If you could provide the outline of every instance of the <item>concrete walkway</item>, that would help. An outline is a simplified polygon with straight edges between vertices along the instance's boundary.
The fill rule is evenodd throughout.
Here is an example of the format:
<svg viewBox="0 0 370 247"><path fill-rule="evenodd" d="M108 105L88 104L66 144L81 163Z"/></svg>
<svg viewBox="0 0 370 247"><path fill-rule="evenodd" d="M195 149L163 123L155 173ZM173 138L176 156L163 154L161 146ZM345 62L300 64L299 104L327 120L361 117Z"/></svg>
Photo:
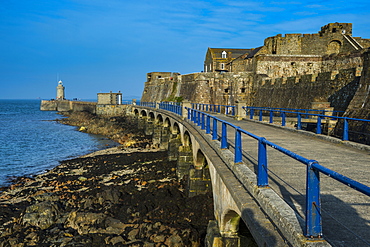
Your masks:
<svg viewBox="0 0 370 247"><path fill-rule="evenodd" d="M289 130L269 124L264 124L251 120L236 121L232 118L221 115L214 115L256 135L263 137L276 144L306 158L316 160L322 165L370 187L370 151L364 151L338 143L335 143L315 137L315 134L308 136L296 131ZM370 246L370 197L364 195L320 173L321 183L321 196L324 238L333 246ZM304 218L305 210L306 166L271 148L268 149L269 184L286 202ZM250 169L256 172L257 150L257 141L243 135L243 149L245 162ZM233 146L234 132L229 129L228 135Z"/></svg>

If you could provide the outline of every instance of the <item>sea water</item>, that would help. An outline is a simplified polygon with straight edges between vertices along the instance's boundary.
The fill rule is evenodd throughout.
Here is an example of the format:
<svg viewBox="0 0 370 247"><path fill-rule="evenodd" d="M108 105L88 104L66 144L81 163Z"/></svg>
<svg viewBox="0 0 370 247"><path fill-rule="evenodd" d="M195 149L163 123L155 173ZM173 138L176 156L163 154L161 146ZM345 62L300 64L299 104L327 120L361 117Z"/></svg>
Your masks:
<svg viewBox="0 0 370 247"><path fill-rule="evenodd" d="M101 136L88 134L77 131L75 127L61 124L53 120L64 117L53 111L40 111L40 100L0 100L0 187L7 185L12 178L19 176L25 176L37 174L50 169L58 165L60 161L76 157L98 150L117 145L116 143Z"/></svg>

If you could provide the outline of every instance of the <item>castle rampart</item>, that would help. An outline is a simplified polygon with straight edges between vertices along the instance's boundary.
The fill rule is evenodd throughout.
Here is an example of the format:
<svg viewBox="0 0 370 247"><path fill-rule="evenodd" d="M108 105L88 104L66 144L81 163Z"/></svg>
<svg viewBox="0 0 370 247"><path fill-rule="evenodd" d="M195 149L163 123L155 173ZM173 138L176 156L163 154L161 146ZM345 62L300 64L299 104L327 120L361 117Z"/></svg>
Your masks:
<svg viewBox="0 0 370 247"><path fill-rule="evenodd" d="M151 77L145 84L145 88L141 100L146 101L178 100L185 99L192 102L227 105L233 105L238 101L242 101L249 105L263 107L292 108L309 108L319 102L328 102L334 110L345 111L345 116L370 119L370 69L369 54L370 40L352 36L352 23L329 23L321 28L320 32L313 34L294 34L278 35L266 38L262 47L247 50L246 53L233 59L228 58L225 70L219 70L215 73L211 65L221 61L223 48L212 49L208 48L205 61L206 69L212 68L211 72L156 78ZM366 126L360 126L355 129L363 129L363 133L370 133L370 129Z"/></svg>
<svg viewBox="0 0 370 247"><path fill-rule="evenodd" d="M250 96L254 98L253 103L254 106L276 107L289 108L299 108L310 109L313 102L330 102L331 106L334 107L334 110L345 111L354 95L359 84L360 76L356 76L356 68L347 69L329 72L324 72L316 74L310 74L262 80L260 84L253 87L255 94Z"/></svg>

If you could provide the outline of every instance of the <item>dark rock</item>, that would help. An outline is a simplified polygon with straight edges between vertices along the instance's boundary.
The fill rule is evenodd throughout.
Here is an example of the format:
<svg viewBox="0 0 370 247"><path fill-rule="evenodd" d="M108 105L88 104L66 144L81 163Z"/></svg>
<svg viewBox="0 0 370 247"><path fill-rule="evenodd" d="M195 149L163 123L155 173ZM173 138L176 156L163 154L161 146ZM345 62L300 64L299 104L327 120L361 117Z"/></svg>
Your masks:
<svg viewBox="0 0 370 247"><path fill-rule="evenodd" d="M58 218L60 214L60 209L57 203L44 201L46 202L42 202L31 205L27 208L23 217L22 218L22 223L25 224L30 224L30 225L39 227L42 229L46 229L48 228L55 223Z"/></svg>
<svg viewBox="0 0 370 247"><path fill-rule="evenodd" d="M168 161L168 152L164 151L154 152L150 150L140 152L122 153L72 159L63 162L57 167L44 174L29 178L18 178L15 183L0 194L0 247L17 246L99 246L138 246L142 247L177 246L201 246L207 227L208 221L213 218L213 206L211 193L187 198L184 191L186 181L178 181L176 175L176 161ZM120 118L116 118L108 127L120 128L129 126L136 136L124 131L116 137L124 137L126 141L131 138L135 138L135 142L142 150L147 145L151 148L151 144L146 136L135 130L135 126L126 121L122 122ZM80 122L87 126L89 131L97 129L82 121L84 116L78 116ZM91 121L101 124L100 128L105 125L103 119L97 118Z"/></svg>

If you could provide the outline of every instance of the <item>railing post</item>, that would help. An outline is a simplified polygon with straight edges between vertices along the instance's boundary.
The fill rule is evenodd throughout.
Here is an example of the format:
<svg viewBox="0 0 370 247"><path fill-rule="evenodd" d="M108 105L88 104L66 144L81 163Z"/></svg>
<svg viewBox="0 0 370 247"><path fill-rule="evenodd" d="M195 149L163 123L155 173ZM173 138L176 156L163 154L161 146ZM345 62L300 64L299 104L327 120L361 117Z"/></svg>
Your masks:
<svg viewBox="0 0 370 247"><path fill-rule="evenodd" d="M312 161L307 165L306 186L306 222L305 237L312 237L316 238L322 236L321 207L320 202L320 182L319 171L313 168L312 164L316 163L316 161Z"/></svg>
<svg viewBox="0 0 370 247"><path fill-rule="evenodd" d="M241 130L239 127L235 129L235 147L234 162L235 164L243 162L242 161L242 143L241 134Z"/></svg>
<svg viewBox="0 0 370 247"><path fill-rule="evenodd" d="M301 115L298 111L297 115L298 113L297 118L297 129L300 130L301 130L302 126L301 125Z"/></svg>
<svg viewBox="0 0 370 247"><path fill-rule="evenodd" d="M222 126L221 141L221 149L226 149L228 148L227 137L227 126L225 122L222 122Z"/></svg>
<svg viewBox="0 0 370 247"><path fill-rule="evenodd" d="M342 140L344 141L348 141L348 121L346 117L344 117L343 128L343 136Z"/></svg>
<svg viewBox="0 0 370 247"><path fill-rule="evenodd" d="M202 116L201 119L201 129L204 130L205 128L205 115L202 111L201 116Z"/></svg>
<svg viewBox="0 0 370 247"><path fill-rule="evenodd" d="M286 116L285 112L281 112L282 124L282 126L286 126Z"/></svg>
<svg viewBox="0 0 370 247"><path fill-rule="evenodd" d="M260 109L259 114L259 121L262 121L263 119L263 113L262 109Z"/></svg>
<svg viewBox="0 0 370 247"><path fill-rule="evenodd" d="M213 126L212 136L212 140L217 140L218 136L217 131L217 119L215 118L213 118L213 124L212 128Z"/></svg>
<svg viewBox="0 0 370 247"><path fill-rule="evenodd" d="M273 112L274 114L273 110L270 110L270 114L269 123L273 123Z"/></svg>
<svg viewBox="0 0 370 247"><path fill-rule="evenodd" d="M316 134L321 134L322 133L321 124L321 116L318 116L317 121Z"/></svg>
<svg viewBox="0 0 370 247"><path fill-rule="evenodd" d="M211 116L207 115L206 120L206 134L210 134L211 133L210 128L210 117Z"/></svg>
<svg viewBox="0 0 370 247"><path fill-rule="evenodd" d="M260 187L267 187L268 185L268 180L267 161L267 150L265 140L265 138L261 137L263 138L259 138L258 143L258 166L257 181L257 185Z"/></svg>
<svg viewBox="0 0 370 247"><path fill-rule="evenodd" d="M253 119L254 115L254 109L252 108L250 108L250 119L254 120Z"/></svg>
<svg viewBox="0 0 370 247"><path fill-rule="evenodd" d="M199 110L197 113L197 122L196 120L197 126L199 126L201 125L201 113Z"/></svg>

